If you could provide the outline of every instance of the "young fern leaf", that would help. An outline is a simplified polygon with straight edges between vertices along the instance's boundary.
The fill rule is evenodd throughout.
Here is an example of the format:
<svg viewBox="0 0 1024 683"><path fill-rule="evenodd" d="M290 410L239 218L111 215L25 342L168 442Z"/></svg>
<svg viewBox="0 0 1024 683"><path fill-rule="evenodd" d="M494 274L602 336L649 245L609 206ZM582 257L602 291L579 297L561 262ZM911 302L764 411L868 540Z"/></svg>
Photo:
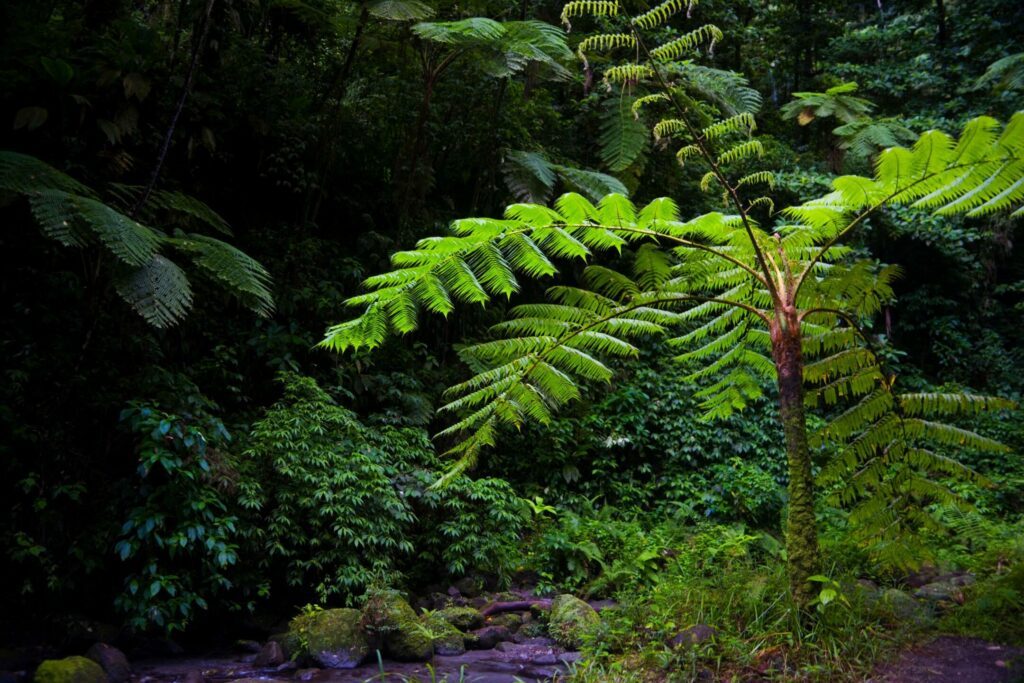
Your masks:
<svg viewBox="0 0 1024 683"><path fill-rule="evenodd" d="M619 3L615 0L572 0L563 6L561 17L562 24L566 26L567 30L571 30L570 18L583 16L604 17L616 16L619 12Z"/></svg>
<svg viewBox="0 0 1024 683"><path fill-rule="evenodd" d="M688 16L693 7L697 4L697 0L666 0L666 1L637 16L632 19L632 23L639 28L649 30L657 27L663 24L674 15L685 10Z"/></svg>
<svg viewBox="0 0 1024 683"><path fill-rule="evenodd" d="M650 51L651 58L659 62L670 62L680 60L694 52L702 45L707 44L709 51L713 49L714 44L723 38L722 31L715 26L709 24L700 27L675 39L655 48Z"/></svg>
<svg viewBox="0 0 1024 683"><path fill-rule="evenodd" d="M585 55L589 53L597 51L606 52L624 48L635 49L637 45L636 37L631 34L618 33L620 34L598 34L588 37L581 41L577 47L577 54L581 59L585 61Z"/></svg>

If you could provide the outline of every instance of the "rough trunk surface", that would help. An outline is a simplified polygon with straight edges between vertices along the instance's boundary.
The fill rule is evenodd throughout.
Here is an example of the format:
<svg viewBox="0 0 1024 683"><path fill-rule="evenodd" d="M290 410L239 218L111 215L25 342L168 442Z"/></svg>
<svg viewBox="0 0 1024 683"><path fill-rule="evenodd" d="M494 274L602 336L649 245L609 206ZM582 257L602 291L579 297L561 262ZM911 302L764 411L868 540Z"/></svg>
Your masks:
<svg viewBox="0 0 1024 683"><path fill-rule="evenodd" d="M795 602L802 607L808 607L814 595L814 586L807 580L819 570L819 550L814 505L815 492L807 434L804 401L802 344L799 320L792 314L783 314L772 327L773 355L778 374L780 414L785 436L789 476L789 504L786 525L786 542L790 585Z"/></svg>

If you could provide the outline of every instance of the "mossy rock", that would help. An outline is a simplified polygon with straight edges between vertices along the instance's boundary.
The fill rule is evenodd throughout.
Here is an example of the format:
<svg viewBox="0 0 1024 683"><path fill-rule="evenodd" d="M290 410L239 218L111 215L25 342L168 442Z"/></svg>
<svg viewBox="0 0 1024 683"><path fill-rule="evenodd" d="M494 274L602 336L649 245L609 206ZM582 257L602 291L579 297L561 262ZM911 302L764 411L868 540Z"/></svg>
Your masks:
<svg viewBox="0 0 1024 683"><path fill-rule="evenodd" d="M543 622L531 620L524 622L517 632L520 635L531 638L541 637L545 637L549 636L548 628Z"/></svg>
<svg viewBox="0 0 1024 683"><path fill-rule="evenodd" d="M505 626L510 632L515 633L523 625L523 619L522 615L512 612L499 614L488 618L488 625Z"/></svg>
<svg viewBox="0 0 1024 683"><path fill-rule="evenodd" d="M461 631L465 631L479 628L483 623L483 617L479 611L470 607L448 607L435 611L437 616Z"/></svg>
<svg viewBox="0 0 1024 683"><path fill-rule="evenodd" d="M88 658L80 656L74 656L57 660L46 660L41 663L35 672L34 679L35 683L108 683L109 679L100 665Z"/></svg>
<svg viewBox="0 0 1024 683"><path fill-rule="evenodd" d="M431 636L434 654L445 656L461 655L466 651L465 636L463 632L458 629L448 621L437 613L433 613L421 616L421 623L429 631Z"/></svg>
<svg viewBox="0 0 1024 683"><path fill-rule="evenodd" d="M562 646L571 650L578 649L582 644L582 636L600 623L600 618L595 610L587 603L571 595L565 594L558 596L553 600L549 616L549 633Z"/></svg>
<svg viewBox="0 0 1024 683"><path fill-rule="evenodd" d="M422 624L409 604L394 591L382 591L371 596L362 610L361 624L368 633L382 639L385 654L399 661L425 661L431 658L433 651L433 645L429 630Z"/></svg>
<svg viewBox="0 0 1024 683"><path fill-rule="evenodd" d="M308 615L301 615L292 620L289 632L282 643L293 659L298 655L307 655L315 660L322 666L330 668L345 669L357 667L368 655L370 650L369 640L361 625L362 614L359 610L342 608L326 610Z"/></svg>

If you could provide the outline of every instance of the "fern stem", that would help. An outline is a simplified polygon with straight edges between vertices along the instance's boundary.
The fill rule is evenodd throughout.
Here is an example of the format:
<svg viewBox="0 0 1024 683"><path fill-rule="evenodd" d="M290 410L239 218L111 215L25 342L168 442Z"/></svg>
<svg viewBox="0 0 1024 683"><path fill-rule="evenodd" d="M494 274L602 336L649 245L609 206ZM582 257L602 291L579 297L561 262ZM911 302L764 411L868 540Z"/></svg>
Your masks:
<svg viewBox="0 0 1024 683"><path fill-rule="evenodd" d="M709 165L722 187L725 188L740 216L765 278L765 283L777 305L782 305L782 298L773 279L762 249L756 239L747 213L736 188L730 183L716 161L705 140L690 121L686 111L678 101L672 89L666 80L658 64L653 58L637 26L631 21L632 17L622 9L626 19L630 19L631 30L636 39L638 48L643 52L663 90L696 144L702 156Z"/></svg>

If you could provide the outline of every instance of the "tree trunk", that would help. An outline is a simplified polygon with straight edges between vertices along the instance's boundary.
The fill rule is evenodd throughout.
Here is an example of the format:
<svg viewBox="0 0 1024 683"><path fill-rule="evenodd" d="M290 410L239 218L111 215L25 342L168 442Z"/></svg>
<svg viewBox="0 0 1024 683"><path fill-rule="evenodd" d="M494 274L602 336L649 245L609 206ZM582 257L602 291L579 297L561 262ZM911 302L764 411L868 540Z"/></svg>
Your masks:
<svg viewBox="0 0 1024 683"><path fill-rule="evenodd" d="M790 585L794 601L802 608L807 608L814 596L814 588L807 579L819 571L820 562L814 504L815 496L807 434L804 397L802 344L800 323L795 311L783 311L771 328L773 355L778 374L779 404L785 439L789 472L789 507L786 523L786 542Z"/></svg>

